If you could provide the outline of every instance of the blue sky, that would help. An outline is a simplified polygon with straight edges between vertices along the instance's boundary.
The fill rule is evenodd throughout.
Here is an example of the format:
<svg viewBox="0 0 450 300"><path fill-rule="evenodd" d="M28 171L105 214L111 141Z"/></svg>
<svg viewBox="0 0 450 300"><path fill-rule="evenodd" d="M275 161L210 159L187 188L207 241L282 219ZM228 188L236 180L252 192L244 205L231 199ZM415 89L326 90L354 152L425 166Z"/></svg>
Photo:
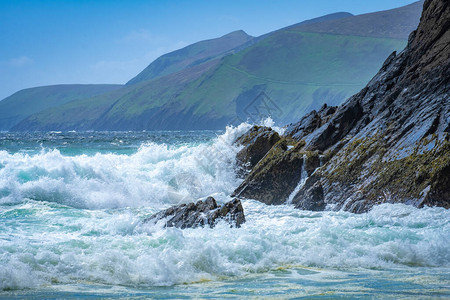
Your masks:
<svg viewBox="0 0 450 300"><path fill-rule="evenodd" d="M242 29L251 35L256 36L308 19L339 11L345 11L358 14L388 9L410 4L413 0L378 0L374 1L354 0L249 0L243 1L227 0L176 0L168 1L100 0L96 1L78 0L48 0L44 1L20 0L0 0L0 100L21 89L35 86L65 83L124 83L134 76L160 55L201 40L217 37L238 29Z"/></svg>

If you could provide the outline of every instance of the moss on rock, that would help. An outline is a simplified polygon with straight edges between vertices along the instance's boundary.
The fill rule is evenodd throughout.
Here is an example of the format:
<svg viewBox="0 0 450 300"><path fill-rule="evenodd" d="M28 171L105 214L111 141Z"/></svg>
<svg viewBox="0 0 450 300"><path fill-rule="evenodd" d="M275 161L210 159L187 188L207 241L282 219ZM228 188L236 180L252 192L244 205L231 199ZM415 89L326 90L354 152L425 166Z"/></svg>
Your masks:
<svg viewBox="0 0 450 300"><path fill-rule="evenodd" d="M296 185L299 181L301 176L301 170L303 163L303 157L305 152L301 151L305 144L305 141L297 141L289 137L282 137L270 150L265 156L252 170L241 185L236 189L233 195L241 197L255 199L267 204L283 204L294 189Z"/></svg>
<svg viewBox="0 0 450 300"><path fill-rule="evenodd" d="M353 140L334 156L324 168L319 173L332 183L336 183L358 187L358 193L362 193L362 198L368 200L366 205L388 202L393 203L397 202L410 203L420 207L424 205L437 205L448 207L448 199L445 201L447 188L444 183L450 180L450 147L449 136L439 140L436 136L423 139L406 155L397 153L397 158L387 151L381 136Z"/></svg>

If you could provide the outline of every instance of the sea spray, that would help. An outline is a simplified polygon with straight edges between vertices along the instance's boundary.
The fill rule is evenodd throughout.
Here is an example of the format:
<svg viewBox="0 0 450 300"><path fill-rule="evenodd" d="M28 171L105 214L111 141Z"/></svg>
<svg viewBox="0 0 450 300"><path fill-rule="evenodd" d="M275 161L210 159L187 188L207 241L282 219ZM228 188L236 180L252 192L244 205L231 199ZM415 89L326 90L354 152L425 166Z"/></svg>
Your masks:
<svg viewBox="0 0 450 300"><path fill-rule="evenodd" d="M288 206L268 206L248 199L243 205L247 215L247 222L239 230L221 222L215 229L205 228L188 229L164 228L140 223L154 210L144 208L136 209L128 208L109 210L82 210L50 203L32 201L2 208L1 219L7 221L0 225L1 238L0 255L2 269L0 281L1 288L20 288L52 283L67 284L83 281L98 283L148 287L161 286L239 276L256 273L264 273L277 268L293 266L346 269L371 268L450 267L448 232L450 228L450 211L440 208L426 208L421 210L410 206L387 204L377 207L367 214L356 215L344 212L312 212L296 210Z"/></svg>
<svg viewBox="0 0 450 300"><path fill-rule="evenodd" d="M0 203L17 203L29 200L56 202L74 207L92 209L145 206L161 207L191 201L214 194L225 195L230 193L237 184L234 173L234 165L235 155L239 148L232 144L236 137L245 132L251 125L243 124L237 127L227 127L225 133L216 137L210 143L196 144L172 144L148 142L141 145L136 152L130 155L109 153L85 154L70 156L63 155L59 149L43 149L34 154L18 152L13 154L4 151L0 151L0 190Z"/></svg>
<svg viewBox="0 0 450 300"><path fill-rule="evenodd" d="M303 161L301 169L301 174L300 179L297 185L293 191L291 193L286 201L286 204L292 204L292 202L294 198L296 195L305 184L307 179L308 179L308 176L305 165L306 165L306 155L303 155Z"/></svg>
<svg viewBox="0 0 450 300"><path fill-rule="evenodd" d="M397 280L398 274L411 274L405 280L427 273L428 282L436 282L437 287L447 278L450 265L450 212L442 208L419 209L405 205L382 204L365 214L356 215L346 212L313 212L297 210L290 206L268 206L253 200L243 200L247 222L239 230L221 222L214 228L179 229L143 224L143 220L159 210L180 202L187 202L211 195L221 202L230 200L229 195L240 182L234 175L234 155L240 149L233 144L234 139L250 127L247 123L240 127L227 129L225 133L199 141L204 132L178 134L180 140L173 140L173 135L162 133L147 134L150 138L126 153L111 143L121 139L125 146L135 144L126 138L137 133L103 135L100 149L86 137L86 149L57 147L52 148L26 147L21 151L0 150L0 290L55 288L99 286L153 289L157 286L168 286L212 280L217 283L213 290L228 292L225 282L235 282L232 289L244 289L241 283L257 275L257 282L244 288L259 290L262 283L275 276L283 286L293 281L323 287L324 278L334 278L343 274L355 274L359 283L376 270ZM64 139L70 146L80 142L76 138L84 133L71 133L72 137ZM354 291L350 278L344 278L340 286ZM55 139L64 134L54 133ZM285 277L288 272L294 277Z"/></svg>

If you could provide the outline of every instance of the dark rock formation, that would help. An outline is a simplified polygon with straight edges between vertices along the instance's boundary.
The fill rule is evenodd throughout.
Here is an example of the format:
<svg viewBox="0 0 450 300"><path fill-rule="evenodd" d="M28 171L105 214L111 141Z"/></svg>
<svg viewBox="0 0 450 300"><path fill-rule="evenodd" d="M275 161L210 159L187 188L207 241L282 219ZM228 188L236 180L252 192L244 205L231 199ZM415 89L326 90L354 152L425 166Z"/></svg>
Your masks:
<svg viewBox="0 0 450 300"><path fill-rule="evenodd" d="M240 187L235 191L235 195L256 199L266 203L277 204L283 203L289 193L295 189L303 162L301 157L309 157L304 164L310 177L295 196L293 202L297 208L314 210L333 209L342 209L354 212L365 212L377 203L408 203L416 206L435 205L450 207L450 52L450 2L446 0L427 0L424 4L424 9L419 27L410 36L407 46L403 52L390 55L378 73L363 90L349 99L338 108L324 107L318 112L313 111L298 122L289 126L284 136L253 169ZM281 144L284 140L296 147L284 149Z"/></svg>
<svg viewBox="0 0 450 300"><path fill-rule="evenodd" d="M161 220L165 220L165 227L189 228L193 228L201 226L208 226L212 228L216 225L219 220L226 220L233 227L240 227L245 221L244 211L240 200L235 199L219 207L213 197L209 197L204 201L198 201L197 203L183 204L171 207L156 214L144 220L144 223L151 222L156 223Z"/></svg>
<svg viewBox="0 0 450 300"><path fill-rule="evenodd" d="M315 173L314 184L307 183L294 199L297 208L307 208L313 203L323 203L335 205L336 209L343 209L358 212L366 211L376 204L386 202L396 202L409 203L417 206L430 205L450 207L449 188L448 184L450 160L449 135L445 132L450 120L450 2L441 0L433 0L424 2L424 10L418 29L411 34L407 48L400 54L393 53L386 61L379 72L362 91L349 99L344 105L339 108L329 122L305 138L306 144L305 149L323 152L328 151L331 160ZM323 190L323 196L312 191Z"/></svg>
<svg viewBox="0 0 450 300"><path fill-rule="evenodd" d="M329 121L336 111L338 107L334 106L329 106L325 103L319 111L314 110L306 115L297 123L289 125L285 133L285 135L292 137L293 139L300 140L306 136L306 135L310 134L316 130Z"/></svg>
<svg viewBox="0 0 450 300"><path fill-rule="evenodd" d="M244 146L244 148L238 152L236 157L238 169L238 175L243 176L247 174L267 153L280 139L280 137L277 132L267 127L258 126L254 126L246 133L237 139L235 143Z"/></svg>
<svg viewBox="0 0 450 300"><path fill-rule="evenodd" d="M303 188L295 195L296 207L306 210L321 211L325 209L327 204L323 201L324 197L324 192L321 184L320 183L320 177L314 175L309 177Z"/></svg>
<svg viewBox="0 0 450 300"><path fill-rule="evenodd" d="M301 178L302 168L304 168L308 175L312 174L316 168L320 166L320 162L319 151L302 151L305 144L302 138L318 129L332 117L336 110L336 107L324 105L319 111L313 111L302 118L300 122L290 125L287 129L285 134L282 138L276 137L276 143L267 153L253 168L242 184L234 191L233 196L255 199L268 204L283 204L294 190ZM253 133L256 129L253 129L238 139L238 141ZM269 132L265 127L265 132Z"/></svg>
<svg viewBox="0 0 450 300"><path fill-rule="evenodd" d="M277 142L261 161L256 165L238 188L234 191L233 196L255 199L267 204L280 204L284 203L299 181L301 176L301 170L303 162L303 155L298 150L302 147L302 143L291 139L283 138Z"/></svg>

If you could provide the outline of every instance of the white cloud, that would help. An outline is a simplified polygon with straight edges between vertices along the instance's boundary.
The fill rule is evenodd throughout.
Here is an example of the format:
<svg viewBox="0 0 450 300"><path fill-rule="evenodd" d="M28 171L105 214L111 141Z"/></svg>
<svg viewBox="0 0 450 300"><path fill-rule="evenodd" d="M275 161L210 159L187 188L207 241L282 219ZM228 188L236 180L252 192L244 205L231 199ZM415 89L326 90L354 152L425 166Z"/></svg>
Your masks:
<svg viewBox="0 0 450 300"><path fill-rule="evenodd" d="M129 33L120 40L126 42L146 41L151 40L153 37L153 35L148 31L144 29L138 29L140 30L136 30Z"/></svg>
<svg viewBox="0 0 450 300"><path fill-rule="evenodd" d="M223 21L227 23L230 23L236 25L240 23L240 20L234 16L230 15L222 15L217 18L221 21Z"/></svg>
<svg viewBox="0 0 450 300"><path fill-rule="evenodd" d="M154 34L149 31L145 29L137 29L139 30L134 30L130 32L121 38L117 39L116 42L120 44L140 44L144 43L150 45L158 45L165 44L169 41L166 37Z"/></svg>
<svg viewBox="0 0 450 300"><path fill-rule="evenodd" d="M34 61L30 58L26 56L21 56L19 57L14 58L4 61L0 61L0 64L12 67L22 67L34 63Z"/></svg>

